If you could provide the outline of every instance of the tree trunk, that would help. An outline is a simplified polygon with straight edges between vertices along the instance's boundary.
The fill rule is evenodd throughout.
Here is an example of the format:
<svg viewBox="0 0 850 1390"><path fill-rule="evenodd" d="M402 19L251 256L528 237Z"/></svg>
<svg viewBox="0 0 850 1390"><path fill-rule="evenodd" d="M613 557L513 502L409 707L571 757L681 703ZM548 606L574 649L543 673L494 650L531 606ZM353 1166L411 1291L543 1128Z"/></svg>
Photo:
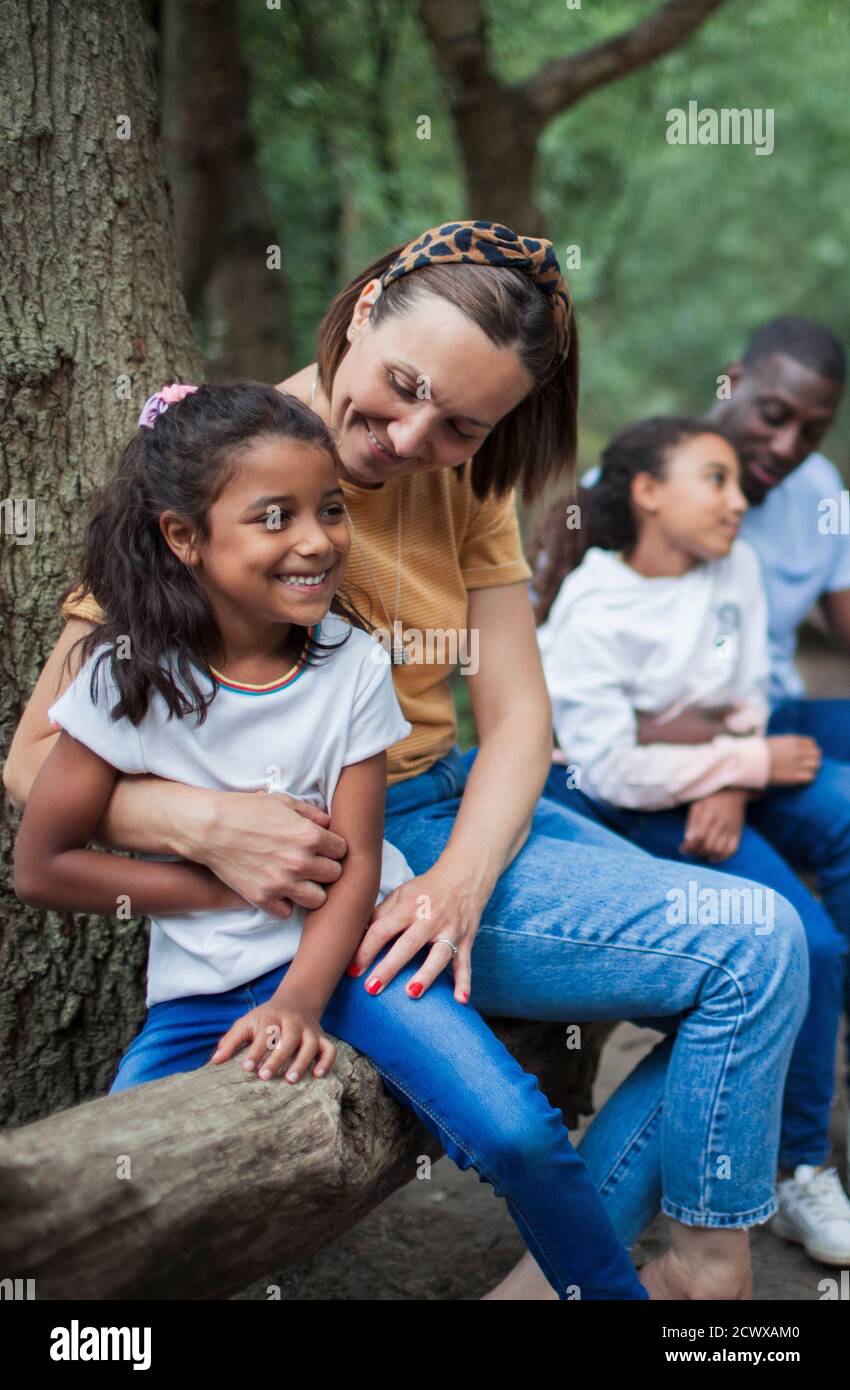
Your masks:
<svg viewBox="0 0 850 1390"><path fill-rule="evenodd" d="M137 0L31 0L6 8L0 55L5 110L2 163L6 172L0 244L0 460L3 498L34 501L34 536L2 541L0 601L3 750L7 748L24 704L61 627L55 600L71 575L70 542L78 540L83 505L135 428L145 396L170 378L196 379L200 363L179 289L171 219L159 151L155 94ZM5 799L0 841L3 871L0 947L0 1124L19 1124L103 1091L121 1052L143 1017L146 936L139 923L39 912L24 908L9 890L9 870L17 819Z"/></svg>
<svg viewBox="0 0 850 1390"><path fill-rule="evenodd" d="M440 1145L409 1111L389 1096L371 1062L342 1042L330 1074L292 1087L280 1080L263 1083L243 1071L239 1060L146 1084L79 1107L0 1138L0 1268L34 1278L38 1299L210 1299L227 1297L309 1255L346 1231L395 1190L422 1172L422 1158L437 1159ZM574 1093L566 1060L585 1057L576 1075L593 1076L595 1046L611 1025L588 1025L581 1054L565 1052L563 1025L506 1023L496 1028L505 1041L519 1042L520 1061L529 1070L558 1076L558 1085L545 1093L574 1123L574 1102L589 1109L589 1097Z"/></svg>
<svg viewBox="0 0 850 1390"><path fill-rule="evenodd" d="M289 373L291 356L283 248L279 260L267 248L279 246L260 177L248 112L249 78L239 54L236 0L172 0L163 9L162 107L166 159L174 206L183 286L188 305L200 325L206 349L207 380L240 377L276 383Z"/></svg>
<svg viewBox="0 0 850 1390"><path fill-rule="evenodd" d="M545 227L534 193L538 143L541 127L522 88L505 85L490 71L486 24L477 4L466 0L420 0L421 19L429 37L446 90L464 171L467 205L463 216L498 221L527 234L543 235Z"/></svg>

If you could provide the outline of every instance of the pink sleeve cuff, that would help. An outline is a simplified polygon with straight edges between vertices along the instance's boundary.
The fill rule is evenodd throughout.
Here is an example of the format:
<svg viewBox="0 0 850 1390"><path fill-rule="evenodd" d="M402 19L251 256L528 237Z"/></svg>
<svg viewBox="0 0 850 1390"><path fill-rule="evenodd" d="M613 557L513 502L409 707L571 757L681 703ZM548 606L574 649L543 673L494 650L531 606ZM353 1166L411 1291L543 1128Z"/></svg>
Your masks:
<svg viewBox="0 0 850 1390"><path fill-rule="evenodd" d="M766 785L769 777L770 763L769 750L766 739L757 736L749 737L738 737L730 735L722 735L712 740L712 746L723 755L723 763L716 763L687 787L687 800L697 800L725 787L741 787L747 789L759 789Z"/></svg>
<svg viewBox="0 0 850 1390"><path fill-rule="evenodd" d="M770 772L770 754L767 741L764 737L754 736L730 739L739 764L740 771L737 785L747 788L759 789L767 785ZM717 742L726 742L723 735Z"/></svg>

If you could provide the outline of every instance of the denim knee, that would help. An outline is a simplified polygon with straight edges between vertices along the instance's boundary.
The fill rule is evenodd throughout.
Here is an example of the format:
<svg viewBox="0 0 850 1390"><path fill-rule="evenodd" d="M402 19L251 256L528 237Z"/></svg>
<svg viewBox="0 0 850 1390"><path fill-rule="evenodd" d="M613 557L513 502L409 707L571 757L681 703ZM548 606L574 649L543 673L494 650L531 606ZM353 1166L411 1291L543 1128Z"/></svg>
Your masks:
<svg viewBox="0 0 850 1390"><path fill-rule="evenodd" d="M761 975L761 986L773 1009L783 1015L795 1034L801 1025L808 1009L810 972L809 947L805 929L800 915L790 902L776 893L773 900L773 929L769 934L757 937L760 971L754 962L756 976Z"/></svg>
<svg viewBox="0 0 850 1390"><path fill-rule="evenodd" d="M729 938L728 949L721 954L709 993L726 1000L742 1013L753 1017L769 1009L774 1026L798 1030L808 1007L809 959L805 929L798 913L788 900L773 891L771 921L763 926L745 926Z"/></svg>

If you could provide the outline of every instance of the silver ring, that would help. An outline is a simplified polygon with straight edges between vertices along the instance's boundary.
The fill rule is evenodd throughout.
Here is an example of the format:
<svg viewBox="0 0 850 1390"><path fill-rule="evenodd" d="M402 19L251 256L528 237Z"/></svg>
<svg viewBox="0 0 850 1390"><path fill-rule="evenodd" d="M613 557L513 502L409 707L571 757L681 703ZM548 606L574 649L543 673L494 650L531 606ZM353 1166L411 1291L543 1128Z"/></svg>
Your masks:
<svg viewBox="0 0 850 1390"><path fill-rule="evenodd" d="M457 946L449 939L443 936L436 938L436 940L449 945L452 950L455 957L457 953Z"/></svg>

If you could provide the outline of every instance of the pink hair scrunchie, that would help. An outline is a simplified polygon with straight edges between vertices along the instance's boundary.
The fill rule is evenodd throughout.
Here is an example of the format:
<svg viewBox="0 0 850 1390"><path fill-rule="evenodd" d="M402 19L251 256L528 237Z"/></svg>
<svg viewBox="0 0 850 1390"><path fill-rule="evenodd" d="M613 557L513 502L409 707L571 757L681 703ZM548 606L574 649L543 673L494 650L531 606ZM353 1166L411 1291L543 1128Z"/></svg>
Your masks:
<svg viewBox="0 0 850 1390"><path fill-rule="evenodd" d="M140 427L152 428L157 417L171 405L183 400L186 396L197 391L198 387L194 385L183 383L174 383L165 386L148 398L144 405L140 414L138 423Z"/></svg>

